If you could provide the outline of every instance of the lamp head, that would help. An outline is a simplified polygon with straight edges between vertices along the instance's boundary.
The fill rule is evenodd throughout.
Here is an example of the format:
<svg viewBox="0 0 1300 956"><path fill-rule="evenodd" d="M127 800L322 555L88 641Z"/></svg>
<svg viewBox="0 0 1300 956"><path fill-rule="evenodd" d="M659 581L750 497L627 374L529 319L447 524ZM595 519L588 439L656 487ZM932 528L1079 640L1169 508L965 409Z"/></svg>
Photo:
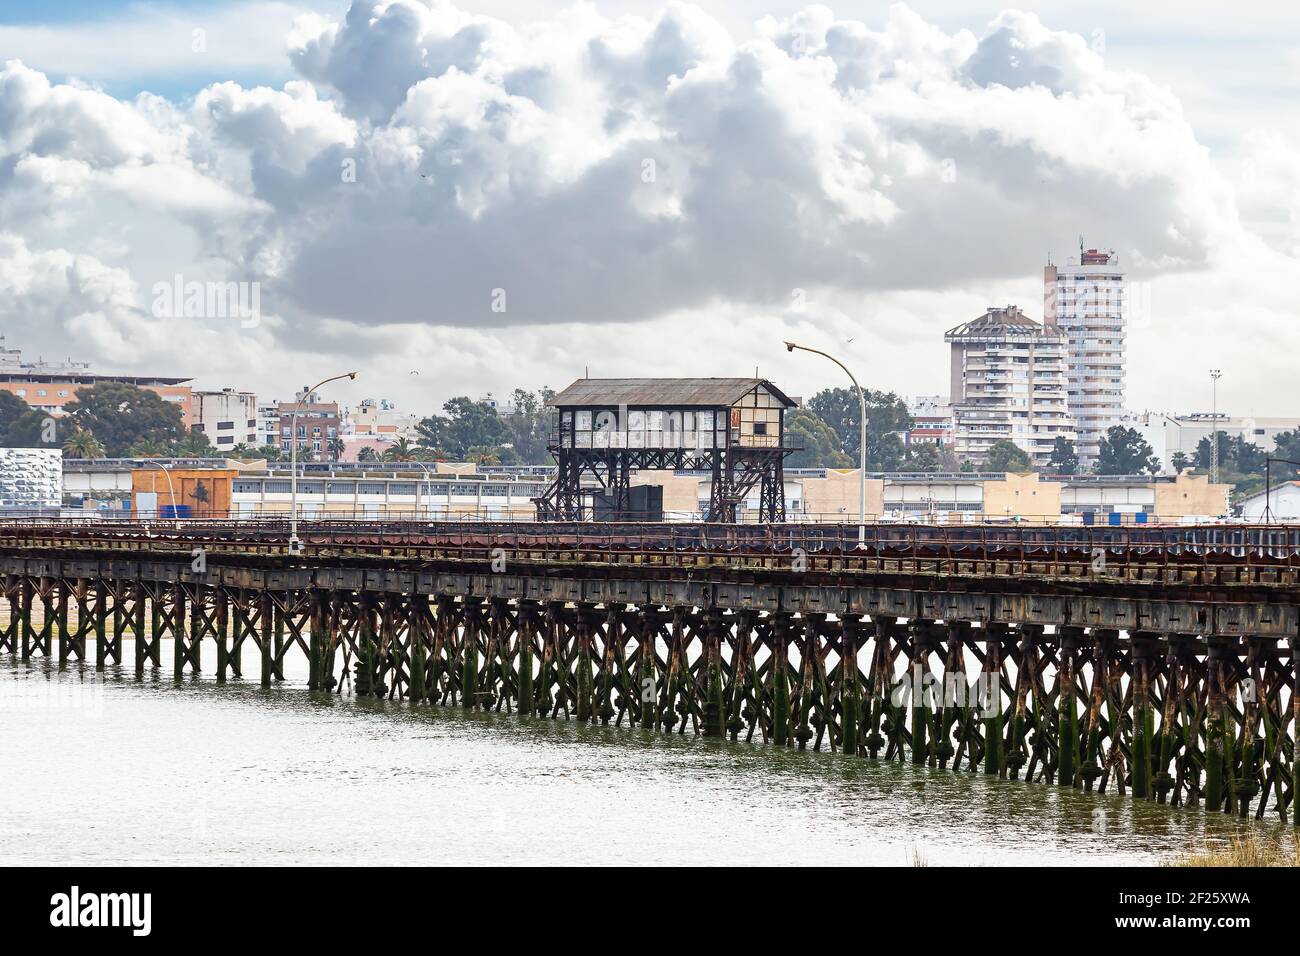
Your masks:
<svg viewBox="0 0 1300 956"><path fill-rule="evenodd" d="M786 348L788 352L793 352L797 346L795 343L788 341L784 343Z"/></svg>
<svg viewBox="0 0 1300 956"><path fill-rule="evenodd" d="M351 380L355 380L358 373L355 371L351 371L353 372L348 373L348 378Z"/></svg>

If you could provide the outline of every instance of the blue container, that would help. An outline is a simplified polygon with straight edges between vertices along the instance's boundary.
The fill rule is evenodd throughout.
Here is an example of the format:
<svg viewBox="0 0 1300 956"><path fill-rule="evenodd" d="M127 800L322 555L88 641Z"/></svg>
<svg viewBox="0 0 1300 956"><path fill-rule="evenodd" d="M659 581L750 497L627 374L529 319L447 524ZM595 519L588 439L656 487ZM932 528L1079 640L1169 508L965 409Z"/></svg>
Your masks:
<svg viewBox="0 0 1300 956"><path fill-rule="evenodd" d="M160 518L166 519L189 518L191 515L191 506L187 505L161 505L159 511Z"/></svg>
<svg viewBox="0 0 1300 956"><path fill-rule="evenodd" d="M1084 511L1082 514L1082 523L1086 526L1091 526L1095 524L1095 511Z"/></svg>
<svg viewBox="0 0 1300 956"><path fill-rule="evenodd" d="M1112 526L1121 526L1122 514L1118 512L1111 512L1108 516L1108 524Z"/></svg>
<svg viewBox="0 0 1300 956"><path fill-rule="evenodd" d="M1140 512L1135 515L1135 522L1142 524L1148 523L1148 514L1145 512Z"/></svg>

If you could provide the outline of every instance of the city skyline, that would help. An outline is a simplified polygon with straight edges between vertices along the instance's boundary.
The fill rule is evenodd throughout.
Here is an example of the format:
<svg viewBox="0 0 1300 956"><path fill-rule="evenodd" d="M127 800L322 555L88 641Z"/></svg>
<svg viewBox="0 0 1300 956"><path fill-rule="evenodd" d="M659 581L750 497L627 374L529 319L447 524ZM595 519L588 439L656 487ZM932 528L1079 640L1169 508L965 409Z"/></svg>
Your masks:
<svg viewBox="0 0 1300 956"><path fill-rule="evenodd" d="M1066 257L1078 239L1118 252L1131 281L1129 409L1208 409L1208 367L1224 368L1220 402L1240 414L1289 414L1272 394L1296 337L1288 288L1300 274L1294 218L1300 158L1268 96L1230 117L1176 55L1214 37L1220 54L1241 36L1190 18L1160 53L1136 15L1101 6L1090 24L1050 5L1040 14L954 11L928 3L867 13L739 4L718 10L619 4L562 15L544 4L528 17L504 4L423 5L405 1L376 7L388 29L342 20L347 3L257 5L270 29L288 37L291 53L234 52L228 26L249 4L144 4L114 15L66 2L2 26L7 111L0 151L13 168L0 205L0 322L30 354L73 355L122 374L175 372L208 389L231 386L282 399L304 378L358 365L362 375L330 396L344 404L381 394L410 409L435 409L449 396L563 385L582 374L742 375L757 369L793 394L810 394L826 377L782 352L783 339L803 340L840 353L870 386L911 396L943 392L942 331L996 304L1017 303L1037 321L1042 263ZM258 320L176 314L170 289L181 281L258 283ZM154 52L132 77L94 57L70 58L92 29L147 41ZM398 53L469 43L468 60L402 60ZM361 76L351 67L367 54L401 66ZM777 198L760 215L742 200L754 191ZM605 58L575 53L566 30ZM889 68L890 57L906 57L915 75ZM1255 77L1276 66L1267 45Z"/></svg>

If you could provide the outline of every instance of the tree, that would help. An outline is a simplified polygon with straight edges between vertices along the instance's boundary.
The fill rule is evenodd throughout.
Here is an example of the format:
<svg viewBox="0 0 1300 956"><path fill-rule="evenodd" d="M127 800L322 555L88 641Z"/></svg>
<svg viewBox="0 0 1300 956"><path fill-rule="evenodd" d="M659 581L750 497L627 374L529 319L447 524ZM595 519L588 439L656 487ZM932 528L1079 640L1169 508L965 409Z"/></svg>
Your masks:
<svg viewBox="0 0 1300 956"><path fill-rule="evenodd" d="M1300 430L1293 430L1279 433L1275 436L1275 448L1270 457L1296 461L1300 461Z"/></svg>
<svg viewBox="0 0 1300 956"><path fill-rule="evenodd" d="M512 392L510 410L503 420L509 432L509 441L522 463L531 464L542 464L548 461L547 443L550 427L550 417L546 409L547 403L554 397L555 391L544 386L536 394L517 388Z"/></svg>
<svg viewBox="0 0 1300 956"><path fill-rule="evenodd" d="M334 462L338 462L345 450L345 445L343 441L340 437L336 436L329 439L327 443L327 448Z"/></svg>
<svg viewBox="0 0 1300 956"><path fill-rule="evenodd" d="M994 472L1021 472L1028 471L1031 467L1031 461L1029 455L1013 442L1009 440L1004 439L996 442L989 448L987 455L987 469Z"/></svg>
<svg viewBox="0 0 1300 956"><path fill-rule="evenodd" d="M854 466L852 460L841 450L838 437L832 428L809 408L803 407L788 411L784 420L785 441L788 446L802 449L787 457L785 461L786 467L805 468L846 468Z"/></svg>
<svg viewBox="0 0 1300 956"><path fill-rule="evenodd" d="M1100 442L1096 473L1103 475L1136 475L1147 471L1154 475L1160 472L1160 463L1153 450L1137 430L1119 425L1109 427L1105 437Z"/></svg>
<svg viewBox="0 0 1300 956"><path fill-rule="evenodd" d="M464 461L485 465L513 465L521 463L519 457L509 445L502 446L474 446L469 449L464 457Z"/></svg>
<svg viewBox="0 0 1300 956"><path fill-rule="evenodd" d="M510 431L490 405L461 396L450 399L442 406L445 414L426 417L415 427L421 443L427 446L445 449L452 457L464 459L471 447L498 447L510 440Z"/></svg>
<svg viewBox="0 0 1300 956"><path fill-rule="evenodd" d="M229 450L228 457L241 460L255 460L260 459L270 461L279 461L283 457L279 447L267 445L250 446L241 442Z"/></svg>
<svg viewBox="0 0 1300 956"><path fill-rule="evenodd" d="M1180 474L1185 470L1191 466L1191 460L1183 451L1178 451L1173 454L1170 459L1172 467L1175 469L1176 474Z"/></svg>
<svg viewBox="0 0 1300 956"><path fill-rule="evenodd" d="M202 431L191 431L178 440L169 443L169 456L174 457L212 457L217 454L217 450Z"/></svg>
<svg viewBox="0 0 1300 956"><path fill-rule="evenodd" d="M1049 460L1049 466L1054 473L1061 475L1074 475L1077 471L1079 462L1074 442L1062 436L1057 436L1054 441L1053 447Z"/></svg>
<svg viewBox="0 0 1300 956"><path fill-rule="evenodd" d="M933 444L916 444L909 448L904 462L899 466L899 470L905 472L920 472L931 473L943 470L939 448Z"/></svg>
<svg viewBox="0 0 1300 956"><path fill-rule="evenodd" d="M886 471L895 470L904 459L905 451L900 433L911 426L912 420L902 399L893 393L864 389L863 394L867 408L867 470ZM841 450L855 463L859 462L860 408L856 390L849 388L833 388L820 391L809 400L808 408L833 429L839 439Z"/></svg>
<svg viewBox="0 0 1300 956"><path fill-rule="evenodd" d="M395 462L408 462L416 460L416 447L411 444L407 438L403 437L384 450L381 460Z"/></svg>
<svg viewBox="0 0 1300 956"><path fill-rule="evenodd" d="M1259 446L1247 441L1240 435L1230 436L1221 431L1217 433L1219 449L1219 463L1221 470L1235 472L1242 475L1261 475L1265 467L1265 461L1268 456ZM1196 454L1198 465L1202 468L1209 468L1211 463L1211 443L1208 435L1198 442Z"/></svg>
<svg viewBox="0 0 1300 956"><path fill-rule="evenodd" d="M365 446L360 449L357 460L360 462L372 462L377 461L379 457L373 447Z"/></svg>
<svg viewBox="0 0 1300 956"><path fill-rule="evenodd" d="M102 445L90 432L78 429L63 442L63 457L78 459L95 459L104 457L104 449Z"/></svg>
<svg viewBox="0 0 1300 956"><path fill-rule="evenodd" d="M178 443L186 438L182 411L178 405L166 401L155 392L121 382L102 382L76 390L76 400L67 404L64 409L73 427L91 432L102 444L110 457L121 457L133 446L143 442Z"/></svg>
<svg viewBox="0 0 1300 956"><path fill-rule="evenodd" d="M8 391L0 391L0 447L53 447L58 445L58 433L67 429L60 429L56 420L47 413L32 408L22 399Z"/></svg>

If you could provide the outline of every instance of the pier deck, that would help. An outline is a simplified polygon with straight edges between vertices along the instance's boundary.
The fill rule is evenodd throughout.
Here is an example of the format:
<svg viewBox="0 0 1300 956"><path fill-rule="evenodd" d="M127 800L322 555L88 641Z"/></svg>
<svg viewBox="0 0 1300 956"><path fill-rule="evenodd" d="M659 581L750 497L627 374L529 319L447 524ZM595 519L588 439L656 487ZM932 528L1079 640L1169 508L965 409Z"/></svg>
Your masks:
<svg viewBox="0 0 1300 956"><path fill-rule="evenodd" d="M283 522L0 521L0 597L11 609L0 650L26 658L57 655L61 666L84 659L93 637L97 667L123 663L123 639L133 641L135 675L161 667L167 640L175 679L202 671L209 646L217 682L244 677L243 649L256 651L262 684L280 681L286 654L306 654L311 691L365 694L744 739L991 774L1262 817L1269 811L1294 822L1300 619L1300 529L1283 526L1071 528L1024 526L868 526L862 548L857 525L504 524L319 522L299 524L306 551L290 556Z"/></svg>

